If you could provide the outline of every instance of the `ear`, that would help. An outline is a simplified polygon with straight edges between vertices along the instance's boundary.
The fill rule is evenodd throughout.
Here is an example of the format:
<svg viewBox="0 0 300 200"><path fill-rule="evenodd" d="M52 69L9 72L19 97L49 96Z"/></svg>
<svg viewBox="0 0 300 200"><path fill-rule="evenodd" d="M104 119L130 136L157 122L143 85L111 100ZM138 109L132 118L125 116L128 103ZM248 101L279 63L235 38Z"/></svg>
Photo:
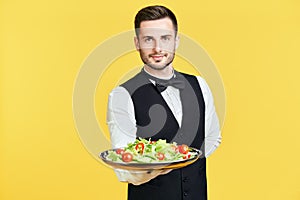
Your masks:
<svg viewBox="0 0 300 200"><path fill-rule="evenodd" d="M176 34L175 43L175 49L177 49L179 45L180 41L180 37L177 35Z"/></svg>
<svg viewBox="0 0 300 200"><path fill-rule="evenodd" d="M139 51L140 49L139 41L136 35L134 38L134 41L136 49L137 50Z"/></svg>

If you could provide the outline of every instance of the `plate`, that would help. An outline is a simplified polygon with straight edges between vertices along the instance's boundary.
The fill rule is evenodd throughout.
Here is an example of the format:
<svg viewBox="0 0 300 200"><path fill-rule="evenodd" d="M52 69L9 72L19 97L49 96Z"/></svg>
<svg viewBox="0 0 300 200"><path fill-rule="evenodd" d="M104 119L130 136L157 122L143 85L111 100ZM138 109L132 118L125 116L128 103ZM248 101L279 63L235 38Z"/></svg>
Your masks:
<svg viewBox="0 0 300 200"><path fill-rule="evenodd" d="M113 149L102 152L99 155L100 159L105 163L110 166L116 169L135 170L146 170L165 169L176 169L184 167L189 165L195 162L202 155L202 151L190 147L190 152L195 152L196 154L193 158L189 158L187 159L169 162L162 162L142 163L137 163L133 162L131 163L119 162L115 162L107 159L108 153L108 151L114 151L117 149Z"/></svg>

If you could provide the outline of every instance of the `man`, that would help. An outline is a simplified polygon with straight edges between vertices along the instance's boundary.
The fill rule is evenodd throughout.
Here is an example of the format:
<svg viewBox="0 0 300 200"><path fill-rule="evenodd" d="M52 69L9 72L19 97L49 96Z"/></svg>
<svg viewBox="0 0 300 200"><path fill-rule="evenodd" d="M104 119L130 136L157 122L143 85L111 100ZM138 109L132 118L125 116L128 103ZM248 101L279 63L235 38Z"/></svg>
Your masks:
<svg viewBox="0 0 300 200"><path fill-rule="evenodd" d="M172 64L179 42L177 22L175 15L167 8L163 6L150 6L140 10L135 17L135 24L136 36L134 40L136 48L139 52L144 65L140 73L111 92L109 97L107 122L109 127L113 149L123 147L132 142L138 137L149 138L153 140L166 139L168 143L174 141L180 144L185 144L203 150L203 156L194 163L184 168L169 170L135 171L115 170L119 180L128 183L128 200L135 200L179 200L183 199L200 200L207 200L206 165L206 158L219 146L221 139L218 119L215 110L212 95L207 84L202 78L178 72L174 69Z"/></svg>

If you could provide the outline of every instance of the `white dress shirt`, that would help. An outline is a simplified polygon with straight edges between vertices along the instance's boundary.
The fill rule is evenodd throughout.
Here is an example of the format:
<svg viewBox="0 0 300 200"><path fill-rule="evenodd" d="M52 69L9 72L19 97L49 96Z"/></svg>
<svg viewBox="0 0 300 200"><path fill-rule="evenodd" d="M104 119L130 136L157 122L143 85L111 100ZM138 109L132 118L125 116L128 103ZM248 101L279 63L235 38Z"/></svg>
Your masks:
<svg viewBox="0 0 300 200"><path fill-rule="evenodd" d="M109 128L112 148L118 148L127 146L128 143L135 141L136 137L136 133L137 129L134 111L134 106L130 95L127 90L123 87L119 86L112 90L109 96L108 105L107 119L107 123ZM197 79L202 91L205 104L205 158L212 154L219 145L221 141L221 137L218 118L215 110L213 97L211 92L207 84L204 79L197 75ZM164 99L174 115L179 125L181 126L182 120L182 106L180 98L180 93L179 89L170 86L160 94ZM128 181L128 176L131 176L123 170L115 170L117 176L120 181ZM154 84L155 84L153 80L149 80ZM130 175L134 174L132 171Z"/></svg>

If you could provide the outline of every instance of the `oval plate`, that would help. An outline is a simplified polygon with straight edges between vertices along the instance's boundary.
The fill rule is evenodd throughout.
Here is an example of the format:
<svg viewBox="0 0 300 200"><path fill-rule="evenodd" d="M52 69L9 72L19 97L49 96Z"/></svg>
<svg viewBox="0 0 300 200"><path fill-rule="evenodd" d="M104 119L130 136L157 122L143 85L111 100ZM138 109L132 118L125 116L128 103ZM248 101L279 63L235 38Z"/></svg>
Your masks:
<svg viewBox="0 0 300 200"><path fill-rule="evenodd" d="M105 151L100 153L99 156L103 162L112 167L117 169L134 170L145 170L164 169L175 169L184 167L189 165L193 163L202 155L202 151L190 147L190 151L196 153L196 155L192 158L187 158L189 159L175 161L169 162L163 162L143 163L138 163L134 162L130 163L120 162L115 162L107 159L108 151L114 151L117 149L113 149Z"/></svg>

